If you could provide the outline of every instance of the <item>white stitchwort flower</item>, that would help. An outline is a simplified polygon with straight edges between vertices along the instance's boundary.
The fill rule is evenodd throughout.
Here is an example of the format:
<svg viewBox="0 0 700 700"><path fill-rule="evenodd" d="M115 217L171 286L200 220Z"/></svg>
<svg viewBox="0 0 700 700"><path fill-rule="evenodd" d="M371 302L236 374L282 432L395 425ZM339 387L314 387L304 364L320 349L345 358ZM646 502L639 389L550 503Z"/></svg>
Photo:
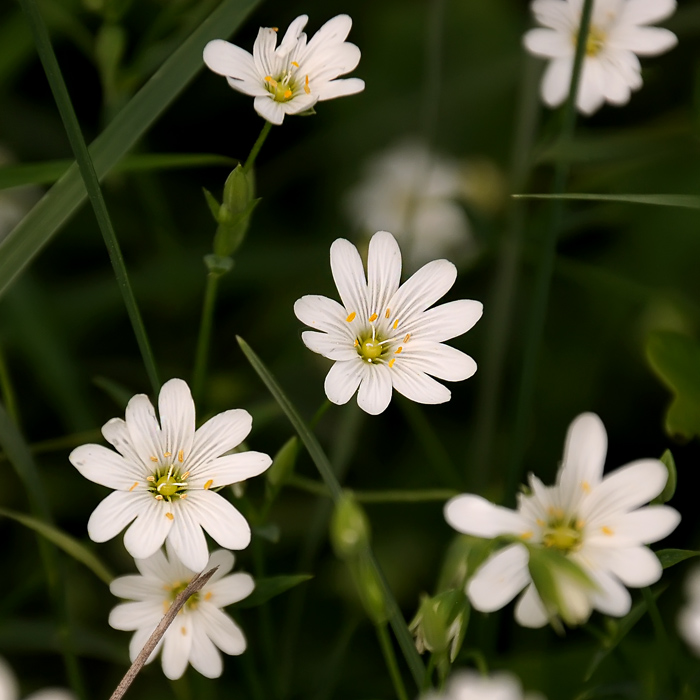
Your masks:
<svg viewBox="0 0 700 700"><path fill-rule="evenodd" d="M473 671L457 671L450 678L444 692L432 691L422 696L422 700L543 700L543 696L538 693L523 693L522 687L518 678L507 672L496 672L488 676L483 676Z"/></svg>
<svg viewBox="0 0 700 700"><path fill-rule="evenodd" d="M599 109L606 101L615 105L624 105L629 101L631 93L642 86L641 67L638 56L651 56L665 52L676 45L677 37L667 29L645 26L664 20L676 10L676 0L595 0L577 97L577 107L583 113L590 114ZM538 22L545 27L530 30L524 37L525 46L533 54L550 59L541 87L543 101L551 107L562 104L568 95L573 68L575 50L584 0L533 0L532 9Z"/></svg>
<svg viewBox="0 0 700 700"><path fill-rule="evenodd" d="M685 582L685 591L688 602L680 611L678 617L678 628L680 635L686 642L697 656L700 656L700 567L696 567L692 569Z"/></svg>
<svg viewBox="0 0 700 700"><path fill-rule="evenodd" d="M248 573L227 574L233 568L234 556L226 550L213 551L204 568L220 567L203 588L192 596L178 614L149 658L148 663L162 650L161 658L164 675L173 680L181 677L189 663L204 676L211 678L219 677L223 671L222 659L218 649L229 655L239 655L246 650L246 640L240 628L222 608L246 598L254 590L254 581ZM166 542L167 556L160 550L148 558L134 560L141 575L128 575L115 579L109 586L115 596L133 601L118 605L110 612L109 623L114 629L135 631L130 643L130 658L134 660L177 595L186 588L196 573L179 562L171 544Z"/></svg>
<svg viewBox="0 0 700 700"><path fill-rule="evenodd" d="M430 376L449 381L461 381L473 375L477 365L471 357L443 342L467 332L482 316L482 304L478 301L460 300L429 308L453 286L457 274L455 266L447 260L435 260L425 265L400 286L401 255L397 242L389 232L379 231L372 238L369 245L366 279L361 258L355 246L345 239L338 239L332 244L330 253L331 271L343 304L319 295L307 295L296 301L294 310L298 319L315 330L302 333L302 340L309 349L335 361L325 380L325 391L330 401L343 405L358 391L357 404L366 412L375 415L384 411L390 402L393 388L408 398L420 403L436 404L448 401L451 395L449 390Z"/></svg>
<svg viewBox="0 0 700 700"><path fill-rule="evenodd" d="M163 385L159 397L160 426L150 401L144 393L132 397L127 406L125 420L113 418L102 427L103 436L118 452L93 444L84 445L71 452L69 459L82 475L94 482L116 490L100 503L88 521L88 533L93 541L102 542L113 538L130 523L124 537L124 546L133 557L140 559L153 555L167 539L185 566L200 572L208 561L208 548L202 528L221 546L231 549L243 549L249 545L251 534L247 521L225 498L211 490L259 475L269 467L271 461L268 455L254 451L226 454L242 442L251 430L252 418L245 410L235 409L216 415L195 431L195 408L188 385L180 379L172 379Z"/></svg>
<svg viewBox="0 0 700 700"><path fill-rule="evenodd" d="M252 55L243 49L223 40L215 40L208 43L204 50L204 62L215 73L225 76L233 89L254 97L254 107L258 114L273 124L282 124L285 114L297 114L310 110L317 102L357 93L364 89L364 81L358 78L336 79L341 75L348 73L358 66L361 54L357 46L345 41L352 26L351 17L343 14L330 19L307 43L307 37L303 30L308 20L306 15L299 16L291 23L280 44L276 47L278 28L261 27L254 45Z"/></svg>
<svg viewBox="0 0 700 700"><path fill-rule="evenodd" d="M646 459L633 462L602 477L608 437L600 418L590 412L576 417L569 428L561 466L554 486L546 487L532 473L529 480L530 494L519 494L517 511L494 505L479 496L466 494L451 499L445 506L445 518L459 532L487 538L509 535L517 537L530 546L551 548L562 553L581 568L594 584L592 588L562 590L571 614L583 623L594 608L608 615L623 616L630 610L631 599L626 587L645 587L661 578L662 569L658 558L645 545L666 537L679 523L681 517L675 509L662 505L642 506L663 491L668 472L660 460ZM475 609L488 612L500 609L525 588L515 610L516 620L525 627L541 627L548 622L548 613L530 577L528 548L515 542L498 551L483 564L467 584L466 591Z"/></svg>
<svg viewBox="0 0 700 700"><path fill-rule="evenodd" d="M12 670L7 662L0 656L0 700L19 700L19 688L17 680ZM24 700L75 700L74 694L68 690L61 688L46 688L28 695Z"/></svg>

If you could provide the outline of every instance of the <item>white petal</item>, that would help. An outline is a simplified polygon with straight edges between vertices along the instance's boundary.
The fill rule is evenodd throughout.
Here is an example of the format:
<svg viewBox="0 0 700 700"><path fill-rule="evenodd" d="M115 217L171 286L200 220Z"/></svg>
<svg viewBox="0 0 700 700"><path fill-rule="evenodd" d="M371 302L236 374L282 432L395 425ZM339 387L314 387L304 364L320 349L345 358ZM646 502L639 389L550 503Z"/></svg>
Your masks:
<svg viewBox="0 0 700 700"><path fill-rule="evenodd" d="M318 96L313 94L307 95L302 91L295 94L293 98L285 102L279 103L283 111L287 114L296 114L307 111L315 105L318 100Z"/></svg>
<svg viewBox="0 0 700 700"><path fill-rule="evenodd" d="M649 27L630 26L618 28L610 39L611 46L629 50L640 56L654 56L667 51L677 45L678 41L674 33L665 28Z"/></svg>
<svg viewBox="0 0 700 700"><path fill-rule="evenodd" d="M587 522L592 521L598 522L612 515L631 511L651 500L663 490L667 479L667 471L663 463L658 460L647 459L631 463L618 469L607 475L599 485L595 487L582 505L581 517Z"/></svg>
<svg viewBox="0 0 700 700"><path fill-rule="evenodd" d="M397 360L391 370L391 379L394 389L407 398L418 403L429 404L438 404L450 401L451 393L449 389L424 373L416 370Z"/></svg>
<svg viewBox="0 0 700 700"><path fill-rule="evenodd" d="M0 700L18 700L19 696L19 687L14 673L9 665L1 656L0 659Z"/></svg>
<svg viewBox="0 0 700 700"><path fill-rule="evenodd" d="M540 628L544 626L548 623L548 617L547 612L534 584L529 584L515 606L514 616L516 620L521 626L529 628Z"/></svg>
<svg viewBox="0 0 700 700"><path fill-rule="evenodd" d="M48 687L31 693L24 698L24 700L75 700L75 694L69 690L62 688L56 688Z"/></svg>
<svg viewBox="0 0 700 700"><path fill-rule="evenodd" d="M155 411L148 397L144 394L138 394L131 398L127 406L125 414L126 422L134 449L140 456L144 464L151 464L151 457L161 458L163 452L160 434L160 429L155 415Z"/></svg>
<svg viewBox="0 0 700 700"><path fill-rule="evenodd" d="M463 494L450 499L444 507L444 514L447 521L451 526L460 532L478 537L491 538L506 534L520 535L530 530L530 522L524 518L516 511L503 507L495 505L480 496L469 494Z"/></svg>
<svg viewBox="0 0 700 700"><path fill-rule="evenodd" d="M344 362L337 362L332 366L327 375L325 380L324 387L325 392L329 400L338 405L343 405L349 401L358 388L363 378L369 371L367 363L363 362L358 356L355 360Z"/></svg>
<svg viewBox="0 0 700 700"><path fill-rule="evenodd" d="M596 530L586 534L586 541L594 546L611 547L629 546L640 544L649 544L665 538L676 528L680 521L680 513L669 506L655 505L641 508L630 513L621 514L592 523Z"/></svg>
<svg viewBox="0 0 700 700"><path fill-rule="evenodd" d="M605 73L605 87L604 96L607 101L618 106L626 104L630 100L632 86L626 79L626 72L620 69L619 65L607 59L601 59L602 66Z"/></svg>
<svg viewBox="0 0 700 700"><path fill-rule="evenodd" d="M217 493L206 490L200 491L190 491L186 502L180 502L181 506L175 514L176 521L179 514L186 511L199 523L218 544L225 548L237 550L246 548L250 542L251 536L250 526L246 520L233 505Z"/></svg>
<svg viewBox="0 0 700 700"><path fill-rule="evenodd" d="M662 575L662 566L657 556L649 548L642 546L622 548L609 551L607 561L610 572L617 576L626 586L638 588L651 585L660 579Z"/></svg>
<svg viewBox="0 0 700 700"><path fill-rule="evenodd" d="M265 471L270 466L272 461L270 457L264 453L253 451L248 451L224 456L216 459L197 470L196 478L190 478L188 482L191 488L202 488L207 481L212 481L210 488L236 483L257 476Z"/></svg>
<svg viewBox="0 0 700 700"><path fill-rule="evenodd" d="M531 6L532 11L539 23L545 26L571 34L571 30L576 28L576 24L573 20L575 14L569 4L560 0L534 0Z"/></svg>
<svg viewBox="0 0 700 700"><path fill-rule="evenodd" d="M527 32L524 37L524 45L530 52L538 56L549 58L560 58L571 57L574 53L574 46L572 41L567 39L566 34L548 29L536 28Z"/></svg>
<svg viewBox="0 0 700 700"><path fill-rule="evenodd" d="M393 235L385 231L379 231L373 235L369 243L367 283L369 306L368 310L382 317L388 307L388 302L399 287L401 274L401 254L398 244Z"/></svg>
<svg viewBox="0 0 700 700"><path fill-rule="evenodd" d="M345 239L338 239L331 244L330 254L331 270L337 288L343 304L349 315L355 312L360 319L367 320L371 313L367 304L367 286L364 271L359 253L354 245Z"/></svg>
<svg viewBox="0 0 700 700"><path fill-rule="evenodd" d="M259 96L254 98L254 108L257 113L266 120L274 125L281 125L283 122L285 114L281 104L273 99L272 96Z"/></svg>
<svg viewBox="0 0 700 700"><path fill-rule="evenodd" d="M159 412L161 428L161 441L164 452L173 455L177 455L179 451L183 451L185 460L189 455L195 435L195 408L191 393L187 383L180 379L171 379L162 386L159 396Z"/></svg>
<svg viewBox="0 0 700 700"><path fill-rule="evenodd" d="M135 465L144 465L142 457L132 443L130 434L126 422L120 418L113 418L104 424L101 431L104 437L118 452ZM147 472L150 473L151 469L151 462L147 465Z"/></svg>
<svg viewBox="0 0 700 700"><path fill-rule="evenodd" d="M350 361L355 360L358 354L353 345L354 341L336 334L321 333L312 331L306 331L302 333L302 340L307 348L331 360L338 361Z"/></svg>
<svg viewBox="0 0 700 700"><path fill-rule="evenodd" d="M148 578L142 575L129 575L115 578L110 584L110 592L117 597L135 600L145 601L162 596L163 590L163 581L155 578Z"/></svg>
<svg viewBox="0 0 700 700"><path fill-rule="evenodd" d="M176 680L184 674L188 663L193 637L191 615L183 614L177 616L175 620L165 633L163 641L163 648L161 657L163 672L166 677L172 680Z"/></svg>
<svg viewBox="0 0 700 700"><path fill-rule="evenodd" d="M269 91L266 89L265 84L258 79L255 82L246 80L241 80L231 77L227 77L227 84L233 89L244 94L257 98L264 99L271 99Z"/></svg>
<svg viewBox="0 0 700 700"><path fill-rule="evenodd" d="M276 50L276 54L282 57L287 56L295 47L308 21L308 15L301 15L294 20L289 26L279 46Z"/></svg>
<svg viewBox="0 0 700 700"><path fill-rule="evenodd" d="M220 40L213 40L206 45L203 52L203 59L208 68L217 74L238 80L253 83L259 83L264 76L259 76L256 71L252 55L243 49L226 41Z"/></svg>
<svg viewBox="0 0 700 700"><path fill-rule="evenodd" d="M357 78L348 78L346 79L338 79L322 84L316 91L319 102L359 93L363 91L365 87L364 80Z"/></svg>
<svg viewBox="0 0 700 700"><path fill-rule="evenodd" d="M207 635L201 619L194 618L192 628L193 635L189 658L191 665L200 673L208 678L217 678L222 674L223 666L221 655L216 647Z"/></svg>
<svg viewBox="0 0 700 700"><path fill-rule="evenodd" d="M74 449L69 456L69 460L84 477L94 482L112 489L123 490L129 490L135 482L145 488L146 482L143 467L140 462L134 464L115 452L102 446L94 444L87 444Z"/></svg>
<svg viewBox="0 0 700 700"><path fill-rule="evenodd" d="M603 104L605 100L605 81L604 72L601 65L601 61L594 58L585 58L578 87L577 103L577 109L588 116L598 110Z"/></svg>
<svg viewBox="0 0 700 700"><path fill-rule="evenodd" d="M234 567L235 558L232 552L222 549L213 551L206 566L207 571L214 567L218 567L217 571L211 577L204 588L205 590L209 591L212 585L224 577Z"/></svg>
<svg viewBox="0 0 700 700"><path fill-rule="evenodd" d="M388 406L391 400L392 392L392 387L391 370L385 365L368 365L368 371L364 373L364 376L360 384L357 399L358 406L370 415L377 415L382 413Z"/></svg>
<svg viewBox="0 0 700 700"><path fill-rule="evenodd" d="M128 552L136 559L142 559L150 557L162 546L172 527L173 522L166 514L171 512L171 505L166 501L157 501L150 493L145 496L151 501L140 512L136 519L126 532L124 538L124 545Z"/></svg>
<svg viewBox="0 0 700 700"><path fill-rule="evenodd" d="M246 648L246 641L242 631L231 618L209 602L202 602L198 608L199 616L205 625L205 631L214 644L225 653L231 655L238 655L244 652Z"/></svg>
<svg viewBox="0 0 700 700"><path fill-rule="evenodd" d="M294 313L300 321L316 330L325 332L352 341L355 337L351 324L346 321L348 314L344 308L337 302L326 297L318 295L307 295L294 302Z"/></svg>
<svg viewBox="0 0 700 700"><path fill-rule="evenodd" d="M154 498L148 493L143 493L123 491L116 491L107 496L95 509L88 520L87 528L90 538L96 542L104 542L114 537L130 523Z"/></svg>
<svg viewBox="0 0 700 700"><path fill-rule="evenodd" d="M185 461L185 468L190 471L195 479L198 475L198 470L240 444L248 435L252 427L252 418L248 412L242 409L231 409L216 415L207 421L196 431L190 459Z"/></svg>
<svg viewBox="0 0 700 700"><path fill-rule="evenodd" d="M110 612L108 620L110 626L115 629L129 631L133 631L142 627L149 626L153 629L160 621L165 613L162 604L151 599L147 601L129 602L118 605ZM162 588L160 589L161 597L165 599Z"/></svg>
<svg viewBox="0 0 700 700"><path fill-rule="evenodd" d="M399 331L403 329L405 324L410 324L422 313L442 297L453 285L456 279L457 273L456 267L450 262L446 260L436 260L426 264L415 273L402 285L388 304L392 311L392 315L399 319Z"/></svg>
<svg viewBox="0 0 700 700"><path fill-rule="evenodd" d="M150 557L143 559L135 559L135 563L144 581L147 580L158 583L159 582L162 589L162 584L170 583L173 578L173 565L168 559L162 549L159 549Z"/></svg>
<svg viewBox="0 0 700 700"><path fill-rule="evenodd" d="M194 572L201 572L206 566L209 559L206 540L197 516L190 507L182 507L181 501L172 505L178 506L173 509L174 520L167 542L180 561L189 569ZM189 506L194 494L201 493L192 491L188 495L187 501Z"/></svg>
<svg viewBox="0 0 700 700"><path fill-rule="evenodd" d="M619 19L619 24L653 24L664 20L674 13L677 5L676 0L627 0L624 5L623 13Z"/></svg>
<svg viewBox="0 0 700 700"><path fill-rule="evenodd" d="M631 598L629 593L625 587L609 574L601 571L587 571L591 578L598 588L591 596L594 607L601 612L610 615L620 617L625 615L629 612L631 605Z"/></svg>
<svg viewBox="0 0 700 700"><path fill-rule="evenodd" d="M483 612L490 612L500 609L513 599L530 581L528 566L529 555L526 548L518 543L506 547L490 557L477 571L467 585L467 593L474 608Z"/></svg>
<svg viewBox="0 0 700 700"><path fill-rule="evenodd" d="M441 342L460 336L470 330L483 315L483 304L478 301L464 299L446 303L427 310L416 320L411 328L405 328L416 340L423 339Z"/></svg>
<svg viewBox="0 0 700 700"><path fill-rule="evenodd" d="M155 626L151 627L143 627L136 630L130 641L129 648L129 653L132 663L146 644L155 627ZM162 637L149 657L146 663L151 663L158 654L162 648L163 642Z"/></svg>
<svg viewBox="0 0 700 700"><path fill-rule="evenodd" d="M247 597L253 592L255 585L253 578L249 574L243 573L238 573L226 577L212 584L207 584L207 593L211 592L210 602L217 607L221 608L242 600Z"/></svg>
<svg viewBox="0 0 700 700"><path fill-rule="evenodd" d="M440 379L448 381L461 381L473 376L477 368L476 362L468 355L450 346L440 343L416 340L410 342L406 345L402 354L398 356L396 362L417 372L424 372Z"/></svg>
<svg viewBox="0 0 700 700"><path fill-rule="evenodd" d="M559 58L551 61L547 67L541 83L541 93L543 101L550 107L556 107L562 104L566 99L569 93L573 64L573 58Z"/></svg>
<svg viewBox="0 0 700 700"><path fill-rule="evenodd" d="M309 42L307 49L308 54L320 51L330 46L336 46L342 44L348 36L352 26L352 19L346 14L342 14L336 16L329 20L317 31Z"/></svg>

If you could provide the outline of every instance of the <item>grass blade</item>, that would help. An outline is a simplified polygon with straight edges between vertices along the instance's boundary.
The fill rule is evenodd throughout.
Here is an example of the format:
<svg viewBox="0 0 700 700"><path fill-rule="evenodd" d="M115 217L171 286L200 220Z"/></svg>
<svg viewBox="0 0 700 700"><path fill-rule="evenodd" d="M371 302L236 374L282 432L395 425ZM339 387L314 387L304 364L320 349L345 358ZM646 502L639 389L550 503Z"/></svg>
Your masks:
<svg viewBox="0 0 700 700"><path fill-rule="evenodd" d="M203 66L201 57L204 46L210 40L230 36L262 0L224 0L150 79L92 144L90 153L98 178L104 177L146 132L175 99ZM71 216L87 196L77 165L73 164L70 169L0 244L0 296Z"/></svg>
<svg viewBox="0 0 700 700"><path fill-rule="evenodd" d="M511 196L516 199L548 199L594 201L652 205L694 209L700 209L700 196L696 195L670 194L650 194L646 195L628 194L596 194L571 193L567 194L515 194Z"/></svg>

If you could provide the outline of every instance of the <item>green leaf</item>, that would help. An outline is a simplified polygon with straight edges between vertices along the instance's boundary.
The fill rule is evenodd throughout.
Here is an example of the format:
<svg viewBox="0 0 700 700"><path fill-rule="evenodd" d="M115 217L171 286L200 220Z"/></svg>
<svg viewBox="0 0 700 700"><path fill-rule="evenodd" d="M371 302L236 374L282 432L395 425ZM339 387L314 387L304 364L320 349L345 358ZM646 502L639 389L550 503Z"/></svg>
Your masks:
<svg viewBox="0 0 700 700"><path fill-rule="evenodd" d="M651 504L663 504L668 502L674 495L677 485L677 472L674 458L670 450L667 449L660 458L660 461L666 466L668 474L666 484L662 492L656 498L651 501Z"/></svg>
<svg viewBox="0 0 700 700"><path fill-rule="evenodd" d="M300 584L312 579L314 575L308 574L299 574L295 575L283 575L258 579L255 582L255 588L251 595L239 602L235 604L235 607L242 608L249 608L256 607Z"/></svg>
<svg viewBox="0 0 700 700"><path fill-rule="evenodd" d="M681 208L700 209L700 196L696 195L668 194L653 194L647 195L625 194L616 195L612 194L597 194L570 193L566 194L516 194L510 195L516 199L555 199L612 202L676 207Z"/></svg>
<svg viewBox="0 0 700 700"><path fill-rule="evenodd" d="M90 152L97 175L102 178L116 165L175 99L203 66L202 51L207 42L214 39L230 36L261 0L224 0L159 69L92 144ZM66 173L7 237L0 244L0 296L77 209L86 197L86 191L76 163Z"/></svg>
<svg viewBox="0 0 700 700"><path fill-rule="evenodd" d="M38 533L61 549L77 561L83 564L108 586L114 577L101 561L81 543L71 536L54 526L27 515L0 508L0 516L9 518Z"/></svg>
<svg viewBox="0 0 700 700"><path fill-rule="evenodd" d="M675 396L666 413L665 426L666 432L675 439L687 441L700 434L700 346L695 340L672 331L657 331L648 336L646 347L647 360L656 374Z"/></svg>
<svg viewBox="0 0 700 700"><path fill-rule="evenodd" d="M700 556L700 551L676 549L666 549L655 552L664 569L668 568L688 559L693 557Z"/></svg>

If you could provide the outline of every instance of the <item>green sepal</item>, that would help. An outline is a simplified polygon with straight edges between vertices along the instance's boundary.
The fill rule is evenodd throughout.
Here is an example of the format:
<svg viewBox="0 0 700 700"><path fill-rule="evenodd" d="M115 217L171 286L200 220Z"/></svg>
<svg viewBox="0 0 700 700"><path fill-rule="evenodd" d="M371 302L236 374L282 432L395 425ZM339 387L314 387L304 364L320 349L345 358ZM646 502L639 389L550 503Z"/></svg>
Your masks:
<svg viewBox="0 0 700 700"><path fill-rule="evenodd" d="M204 261L209 273L217 275L223 275L231 271L234 265L234 261L231 257L221 256L214 254L209 254L204 257Z"/></svg>
<svg viewBox="0 0 700 700"><path fill-rule="evenodd" d="M370 620L376 625L383 625L388 621L389 615L383 589L376 570L369 558L366 548L360 555L347 561L358 593L363 606Z"/></svg>
<svg viewBox="0 0 700 700"><path fill-rule="evenodd" d="M312 107L308 108L310 109L305 110L302 112L296 113L295 116L303 116L303 117L316 115L316 110Z"/></svg>
<svg viewBox="0 0 700 700"><path fill-rule="evenodd" d="M202 188L207 204L215 222L219 222L219 212L221 205L211 192L205 188Z"/></svg>
<svg viewBox="0 0 700 700"><path fill-rule="evenodd" d="M668 474L666 485L660 494L654 499L650 503L654 505L667 503L674 495L677 485L677 472L674 458L670 450L667 449L660 458L660 460L666 467Z"/></svg>
<svg viewBox="0 0 700 700"><path fill-rule="evenodd" d="M423 596L418 612L408 627L416 638L416 645L420 653L426 650L439 656L443 656L450 662L454 661L462 645L466 632L470 611L470 607L465 594L461 589L442 591L433 597Z"/></svg>

